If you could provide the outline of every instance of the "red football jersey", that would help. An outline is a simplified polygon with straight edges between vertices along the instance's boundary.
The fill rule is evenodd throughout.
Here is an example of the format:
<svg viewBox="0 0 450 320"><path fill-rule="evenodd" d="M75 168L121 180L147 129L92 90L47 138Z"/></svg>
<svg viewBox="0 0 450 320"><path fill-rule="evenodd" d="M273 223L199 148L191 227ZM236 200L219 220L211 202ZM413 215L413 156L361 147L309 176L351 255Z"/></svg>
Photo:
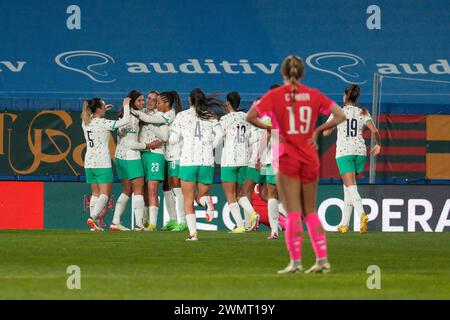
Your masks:
<svg viewBox="0 0 450 320"><path fill-rule="evenodd" d="M303 162L318 161L317 151L308 144L315 127L319 113L328 116L334 103L334 102L316 89L300 84L296 86L295 102L292 105L292 85L286 84L266 93L254 106L258 113L259 117L267 115L271 118L273 129L279 129L280 148L279 153L275 152L275 156L287 155Z"/></svg>

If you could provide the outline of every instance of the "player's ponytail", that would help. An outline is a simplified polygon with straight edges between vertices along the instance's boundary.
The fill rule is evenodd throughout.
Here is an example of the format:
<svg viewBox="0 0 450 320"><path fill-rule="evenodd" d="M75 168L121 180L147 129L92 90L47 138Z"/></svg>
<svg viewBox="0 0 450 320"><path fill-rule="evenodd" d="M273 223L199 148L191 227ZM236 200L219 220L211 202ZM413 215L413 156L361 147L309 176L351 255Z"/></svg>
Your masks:
<svg viewBox="0 0 450 320"><path fill-rule="evenodd" d="M234 111L238 111L240 104L241 98L239 93L235 91L231 91L233 92L228 93L226 97L226 101L227 100Z"/></svg>
<svg viewBox="0 0 450 320"><path fill-rule="evenodd" d="M104 104L103 100L99 98L93 98L84 101L83 104L81 116L82 122L86 125L88 125L93 115L96 111L97 109L102 107Z"/></svg>
<svg viewBox="0 0 450 320"><path fill-rule="evenodd" d="M368 114L368 110L359 104L357 102L360 96L360 88L358 85L354 84L347 87L344 92L345 96L345 103L347 104L351 104L361 109L361 111L363 115L367 115Z"/></svg>
<svg viewBox="0 0 450 320"><path fill-rule="evenodd" d="M304 64L301 58L294 55L290 55L284 59L281 70L282 74L287 81L292 86L292 90L291 105L294 106L296 91L296 87L299 81L304 75Z"/></svg>
<svg viewBox="0 0 450 320"><path fill-rule="evenodd" d="M162 92L159 96L163 101L168 102L171 109L174 108L177 115L181 110L182 112L182 103L181 99L179 95L176 91L169 91L167 92Z"/></svg>
<svg viewBox="0 0 450 320"><path fill-rule="evenodd" d="M195 110L196 114L199 118L203 120L207 120L214 119L215 117L213 113L212 113L208 110L211 105L211 102L209 97L208 99L201 89L197 88L194 88L189 95L190 101Z"/></svg>

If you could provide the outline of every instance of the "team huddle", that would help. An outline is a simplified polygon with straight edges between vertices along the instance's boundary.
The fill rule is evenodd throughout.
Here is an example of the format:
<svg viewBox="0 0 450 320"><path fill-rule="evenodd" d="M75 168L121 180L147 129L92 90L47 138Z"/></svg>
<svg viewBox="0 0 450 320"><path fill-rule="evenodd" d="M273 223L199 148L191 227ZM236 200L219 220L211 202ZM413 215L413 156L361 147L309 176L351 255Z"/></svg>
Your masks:
<svg viewBox="0 0 450 320"><path fill-rule="evenodd" d="M189 96L189 108L183 111L180 96L174 91L158 92L150 91L145 102L144 94L132 90L125 99L117 120L107 120L104 115L111 107L98 97L85 101L82 114L82 126L86 142L85 169L87 182L91 188L89 228L94 231L102 230L102 213L111 195L113 175L109 141L111 131L117 131L117 145L114 157L117 174L122 183L122 192L116 202L110 231L130 231L121 222L121 217L132 194L136 231L156 231L159 208L158 188L161 182L169 220L161 229L168 231L189 231L187 241L197 241L199 237L196 226L195 202L206 209L206 221L213 221L215 211L210 192L214 179L214 166L215 150L222 145L221 165L221 182L236 227L230 233L243 233L257 230L260 218L251 203L253 189L259 183L261 198L266 201L271 233L267 239L278 239L280 228L285 230L285 239L291 262L278 273L291 273L303 271L301 256L303 219L307 227L317 262L305 272L329 272L331 268L327 258L326 236L316 210L316 200L319 172L319 162L316 140L319 134L329 135L334 128L338 128L337 163L344 182L345 208L339 232L347 232L352 209L360 216L362 234L366 232L368 219L363 209L356 185L356 176L365 167L366 147L361 133L365 124L375 136L377 143L371 152L380 153L380 137L367 111L356 103L359 96L359 87L353 86L346 89L343 109L319 91L298 83L304 73L303 61L295 56L289 56L284 60L281 71L286 84L272 87L265 95L255 101L247 113L240 111L240 97L238 92L229 92L224 103L212 95L208 96L200 89L193 89ZM315 128L319 113L329 117L327 122Z"/></svg>

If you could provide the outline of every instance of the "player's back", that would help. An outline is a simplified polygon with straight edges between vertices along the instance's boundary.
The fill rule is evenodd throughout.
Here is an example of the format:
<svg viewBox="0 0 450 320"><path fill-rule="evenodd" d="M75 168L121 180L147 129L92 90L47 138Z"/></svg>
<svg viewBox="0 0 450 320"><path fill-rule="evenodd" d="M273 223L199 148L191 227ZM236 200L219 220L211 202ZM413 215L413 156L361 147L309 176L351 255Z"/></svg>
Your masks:
<svg viewBox="0 0 450 320"><path fill-rule="evenodd" d="M256 107L260 116L264 114L268 114L272 120L273 129L279 129L280 137L280 142L282 153L287 153L291 156L302 159L307 161L313 158L317 160L317 152L309 144L309 140L313 133L319 114L328 115L334 102L328 98L316 89L300 84L296 85L294 101L292 101L293 95L293 90L292 85L287 84L270 91L260 100Z"/></svg>
<svg viewBox="0 0 450 320"><path fill-rule="evenodd" d="M213 151L214 131L214 126L219 125L217 120L213 119L206 120L198 117L194 109L191 108L178 114L175 124L177 126L183 141L180 161L180 165L184 166L191 165L213 165L214 163Z"/></svg>
<svg viewBox="0 0 450 320"><path fill-rule="evenodd" d="M109 147L110 130L112 130L114 125L115 121L109 120L102 118L92 118L88 125L83 123L82 126L86 143L85 166L86 168L101 167L111 167L111 161Z"/></svg>
<svg viewBox="0 0 450 320"><path fill-rule="evenodd" d="M224 145L222 153L221 164L223 166L246 166L248 161L248 139L250 132L250 125L246 120L246 114L243 112L232 112L223 116L220 120L220 124L225 134Z"/></svg>

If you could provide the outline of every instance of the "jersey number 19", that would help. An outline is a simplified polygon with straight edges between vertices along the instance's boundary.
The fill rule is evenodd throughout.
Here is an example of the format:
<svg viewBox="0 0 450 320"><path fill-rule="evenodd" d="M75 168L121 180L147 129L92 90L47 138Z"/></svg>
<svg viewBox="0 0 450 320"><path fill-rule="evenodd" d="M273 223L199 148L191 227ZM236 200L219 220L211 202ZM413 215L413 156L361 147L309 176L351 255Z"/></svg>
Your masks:
<svg viewBox="0 0 450 320"><path fill-rule="evenodd" d="M356 137L357 133L357 120L352 118L353 119L347 119L347 137Z"/></svg>
<svg viewBox="0 0 450 320"><path fill-rule="evenodd" d="M296 123L295 114L292 106L287 106L289 107L286 107L289 113L289 129L288 134L300 134L298 133L304 134L308 133L311 126L311 121L312 111L311 107L307 106L300 106L299 109L299 119L300 121L299 132L296 128Z"/></svg>

